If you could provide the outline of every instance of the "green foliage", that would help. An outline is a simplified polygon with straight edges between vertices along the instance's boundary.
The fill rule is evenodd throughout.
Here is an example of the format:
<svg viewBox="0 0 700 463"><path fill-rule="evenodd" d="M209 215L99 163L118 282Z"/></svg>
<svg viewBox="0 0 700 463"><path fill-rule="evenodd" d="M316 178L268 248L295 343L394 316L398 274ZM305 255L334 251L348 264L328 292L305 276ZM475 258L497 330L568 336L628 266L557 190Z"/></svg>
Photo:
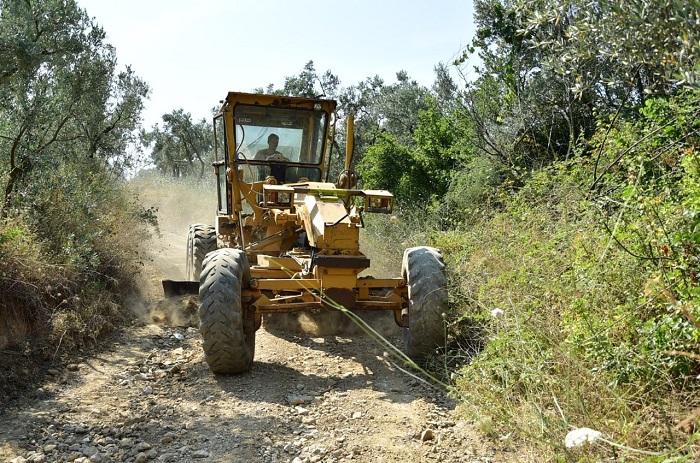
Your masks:
<svg viewBox="0 0 700 463"><path fill-rule="evenodd" d="M475 3L475 19L478 31L470 48L472 53L477 49L482 62L478 69L478 77L464 95L466 106L477 126L476 137L478 147L487 155L501 159L510 171L510 176L520 183L523 174L555 160L570 158L578 141L591 139L596 129L596 115L616 114L619 119L634 119L647 99L653 96L672 96L683 84L695 81L695 69L700 42L696 30L698 6L695 2L629 0L621 2L603 1L594 7L584 2L480 0Z"/></svg>
<svg viewBox="0 0 700 463"><path fill-rule="evenodd" d="M427 98L428 109L420 111L411 146L402 145L397 138L387 131L378 132L374 143L368 147L362 159L356 167L365 187L391 190L400 202L407 204L418 202L426 203L432 200L438 201L445 196L456 174L471 156L474 148L470 141L471 127L467 121L453 116L443 116L437 106L437 101L433 98Z"/></svg>
<svg viewBox="0 0 700 463"><path fill-rule="evenodd" d="M19 242L27 231L17 226L10 226L1 232L0 236L0 245L7 245L8 248L13 244Z"/></svg>
<svg viewBox="0 0 700 463"><path fill-rule="evenodd" d="M695 353L698 337L690 321L673 315L672 310L659 311L647 294L650 267L611 242L610 236L598 224L597 211L587 196L591 165L577 162L558 163L531 176L517 194L503 196L504 209L458 233L433 234L436 245L444 250L453 279L451 294L458 311L485 329L484 347L457 376L458 393L464 400L463 411L487 423L493 438L505 436L542 454L565 459L589 458L591 462L613 455L613 450L600 447L574 452L563 447L564 436L573 427L589 426L628 446L656 449L663 444L681 450L686 441L682 436L667 436L668 420L676 420L688 413L688 401L696 389L697 364L687 357L669 355L669 348Z"/></svg>
<svg viewBox="0 0 700 463"><path fill-rule="evenodd" d="M457 303L466 317L480 319L488 334L486 346L459 375L458 386L466 401L466 407L476 415L489 418L496 437L508 434L513 438L533 441L537 439L554 443L567 429L555 406L556 401L568 418L583 391L568 388L581 379L566 378L574 372L585 371L584 367L570 363L573 354L564 342L565 336L561 329L558 314L575 292L576 281L566 249L579 233L576 203L582 199L574 178L564 169L558 172L553 169L535 176L523 191L508 202L504 211L463 231L459 235L449 234L447 244L438 238L438 245L450 249L448 264L456 278ZM503 309L503 315L490 316L493 309ZM554 201L544 201L542 197L548 197Z"/></svg>
<svg viewBox="0 0 700 463"><path fill-rule="evenodd" d="M380 133L377 138L377 142L368 148L361 163L356 167L366 189L390 189L400 200L407 201L425 199L427 176L414 159L411 152L407 147L400 145L392 135L384 133Z"/></svg>
<svg viewBox="0 0 700 463"><path fill-rule="evenodd" d="M414 135L414 139L416 147L415 156L416 161L428 177L435 195L442 197L447 191L453 175L473 153L473 146L470 142L471 129L466 120L446 117L438 110L435 99L431 98L428 101L428 109L420 113L417 127Z"/></svg>
<svg viewBox="0 0 700 463"><path fill-rule="evenodd" d="M146 226L153 223L153 212L139 206L136 198L125 192L122 174L133 166L139 153L135 145L143 102L149 87L128 68L118 71L115 49L105 41L105 34L73 0L0 1L0 183L3 189L0 217L0 350L20 352L33 359L48 359L98 337L123 315L118 305L137 292L141 242L148 234ZM14 365L4 365L0 375L0 387L4 384Z"/></svg>
<svg viewBox="0 0 700 463"><path fill-rule="evenodd" d="M176 178L196 175L201 179L205 173L205 166L209 165L214 161L213 144L213 129L212 124L203 119L198 122L193 122L189 113L185 113L183 108L162 116L164 126L162 130L156 124L151 131L142 133L142 143L147 146L151 146L151 159L161 173L168 174Z"/></svg>
<svg viewBox="0 0 700 463"><path fill-rule="evenodd" d="M653 2L637 0L591 4L550 1L478 0L475 5L478 34L463 58L479 49L478 77L457 99L474 126L475 157L485 168L483 177L464 171L450 189L445 203L464 204L481 201L476 210L492 210L487 214L462 214L470 228L436 237L460 276L456 300L465 318L481 320L489 335L484 350L462 371L465 408L481 419L492 436L520 436L536 447L538 453L569 461L597 461L613 455L601 447L572 452L560 444L571 427L589 426L628 446L622 458L634 460L639 454L633 449L664 450L669 460L689 461L698 446L671 428L697 404L697 378L700 371L699 250L698 94L683 92L684 86L696 80L699 43L696 29L698 5L672 1ZM470 185L487 185L494 176L498 194L477 194ZM489 321L488 311L494 308L504 308L506 316ZM494 214L493 200L500 206Z"/></svg>
<svg viewBox="0 0 700 463"><path fill-rule="evenodd" d="M674 94L679 83L695 82L697 75L697 65L700 48L700 35L697 28L700 3L696 0L681 2L670 0L632 0L599 2L596 8L590 8L586 2L534 1L521 2L515 10L523 19L520 33L542 56L542 63L563 75L568 74L578 77L572 90L579 94L605 84L606 94L597 90L603 96L610 96L618 89L618 95L629 94L633 102L642 103L648 95L667 96ZM634 86L628 91L629 82Z"/></svg>
<svg viewBox="0 0 700 463"><path fill-rule="evenodd" d="M329 69L320 75L316 70L313 61L308 61L300 73L295 76L288 76L284 78L284 84L282 88L275 89L273 84L268 84L264 89L260 87L252 91L255 93L262 93L276 95L301 97L310 98L336 98L340 81Z"/></svg>
<svg viewBox="0 0 700 463"><path fill-rule="evenodd" d="M478 146L486 155L497 158L509 171L509 176L521 183L523 174L559 159L567 159L572 155L576 139L591 136L594 130L593 101L589 94L574 98L571 89L575 81L570 75L557 73L543 65L544 52L529 44L529 36L524 30L530 14L539 2L521 2L506 0L480 0L475 2L475 20L478 30L470 49L478 51L482 64L477 68L478 76L464 94L465 108L478 127L475 134ZM551 23L550 28L556 30L562 26Z"/></svg>
<svg viewBox="0 0 700 463"><path fill-rule="evenodd" d="M362 162L362 158L368 147L379 141L377 137L378 133L388 133L400 144L410 148L414 147L414 135L419 124L419 114L429 108L430 91L410 78L406 72L402 71L396 73L397 82L388 84L378 76L371 77L362 82L344 89L338 96L341 114L355 114L355 156L357 163ZM443 80L443 86L449 86L449 81Z"/></svg>
<svg viewBox="0 0 700 463"><path fill-rule="evenodd" d="M57 162L80 162L84 160L98 160L118 175L130 167L133 159L126 148L135 142L134 130L138 126L143 99L148 95L148 88L129 68L117 73L115 49L105 42L105 32L93 23L85 11L79 9L74 1L42 0L33 2L0 1L0 127L0 176L4 192L1 215L7 216L13 208L32 201L30 180L51 171Z"/></svg>
<svg viewBox="0 0 700 463"><path fill-rule="evenodd" d="M638 291L636 300L630 299L616 309L621 320L613 337L609 331L591 327L589 319L595 320L602 316L595 304L585 304L577 309L578 316L572 323L578 339L593 337L601 340L584 347L588 356L597 360L603 368L613 372L617 382L637 382L648 388L657 388L670 383L682 387L700 372L700 363L691 356L699 354L700 326L697 322L700 311L700 285L697 278L700 258L698 208L699 189L697 120L699 95L695 93L668 100L647 100L639 121L620 124L593 141L595 148L600 154L599 162L607 164L597 176L594 184L601 221L611 236L603 251L604 257L614 246L639 264L642 291Z"/></svg>
<svg viewBox="0 0 700 463"><path fill-rule="evenodd" d="M428 208L432 213L433 220L438 224L441 230L461 230L491 214L494 209L492 198L496 186L499 182L499 177L493 166L485 158L473 158L468 164L452 174L448 189L442 198L434 199Z"/></svg>
<svg viewBox="0 0 700 463"><path fill-rule="evenodd" d="M53 177L43 179L37 190L47 192L46 196L35 202L32 209L0 226L0 302L7 310L5 323L0 324L0 338L2 348L20 349L25 347L30 332L34 332L31 349L43 349L50 344L54 353L58 348L69 349L88 340L94 340L123 315L117 305L138 292L138 281L143 241L150 236L143 219L150 214L140 206L136 198L125 192L122 182L98 173L87 174L62 166Z"/></svg>

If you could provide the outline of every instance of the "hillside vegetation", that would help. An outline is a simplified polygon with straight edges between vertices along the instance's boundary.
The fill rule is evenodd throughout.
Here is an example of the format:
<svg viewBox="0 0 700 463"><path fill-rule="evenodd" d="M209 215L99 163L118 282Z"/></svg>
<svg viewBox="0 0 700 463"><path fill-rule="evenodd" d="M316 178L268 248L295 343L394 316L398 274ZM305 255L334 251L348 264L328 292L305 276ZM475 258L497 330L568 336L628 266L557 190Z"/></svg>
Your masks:
<svg viewBox="0 0 700 463"><path fill-rule="evenodd" d="M339 102L338 117L355 114L355 167L365 188L389 188L397 197L397 223L367 217L368 235L380 241L387 255L399 255L406 246L428 244L442 248L450 270L449 343L428 369L448 382L463 415L503 448L527 449L533 460L692 462L700 458L700 282L700 88L697 84L700 43L700 1L628 0L595 2L474 0L477 35L455 63L438 63L432 88L422 86L401 70L392 84L376 76L346 87L331 71L317 72L312 61L280 88L260 86L259 92L300 96L324 95ZM4 191L0 221L0 346L3 384L19 380L23 373L7 366L22 358L54 359L67 348L95 339L123 315L119 304L136 290L142 242L156 229L156 210L142 207L125 173L144 160L175 182L209 177L212 157L211 126L178 108L163 116L163 126L140 130L140 113L149 88L129 69L117 71L115 50L105 42L105 32L71 1L43 0L24 2L0 0L0 183ZM345 142L339 126L331 166L338 174Z"/></svg>
<svg viewBox="0 0 700 463"><path fill-rule="evenodd" d="M70 1L24 1L0 1L0 182L2 194L0 208L0 389L31 383L42 361L54 361L77 346L92 343L123 317L121 303L136 293L139 263L143 257L137 249L155 223L154 211L142 209L134 195L125 189L124 173L136 160L132 149L147 87L130 69L117 71L115 49L105 42L105 33Z"/></svg>

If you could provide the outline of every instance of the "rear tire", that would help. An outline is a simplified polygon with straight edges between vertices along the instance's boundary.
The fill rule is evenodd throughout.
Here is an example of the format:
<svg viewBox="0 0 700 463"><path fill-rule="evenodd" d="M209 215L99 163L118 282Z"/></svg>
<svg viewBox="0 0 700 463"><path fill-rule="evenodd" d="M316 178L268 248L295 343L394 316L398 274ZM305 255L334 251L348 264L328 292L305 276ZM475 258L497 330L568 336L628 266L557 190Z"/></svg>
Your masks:
<svg viewBox="0 0 700 463"><path fill-rule="evenodd" d="M188 231L187 248L187 262L186 275L189 280L195 281L200 279L203 263L207 254L217 249L217 239L215 227L203 224L191 224Z"/></svg>
<svg viewBox="0 0 700 463"><path fill-rule="evenodd" d="M205 358L212 372L220 374L232 374L246 372L252 367L255 348L255 332L248 333L244 332L244 314L241 298L242 287L250 280L250 268L245 252L236 249L224 248L210 253L204 261L199 290L200 305L199 309L200 331L202 335Z"/></svg>
<svg viewBox="0 0 700 463"><path fill-rule="evenodd" d="M402 274L407 283L409 304L409 328L403 328L403 336L404 352L413 359L419 360L435 352L437 348L444 347L445 343L444 315L447 311L448 303L447 283L445 273L445 266L440 250L429 247L416 247L407 249L404 253L402 268Z"/></svg>

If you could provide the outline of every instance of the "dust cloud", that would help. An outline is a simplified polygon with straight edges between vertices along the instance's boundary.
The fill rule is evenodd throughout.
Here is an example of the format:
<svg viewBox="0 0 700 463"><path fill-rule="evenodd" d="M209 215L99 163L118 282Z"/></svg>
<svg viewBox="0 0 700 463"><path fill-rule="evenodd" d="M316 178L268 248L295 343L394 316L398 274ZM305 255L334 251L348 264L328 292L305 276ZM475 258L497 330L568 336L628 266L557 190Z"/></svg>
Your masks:
<svg viewBox="0 0 700 463"><path fill-rule="evenodd" d="M146 247L148 260L145 264L145 300L130 302L130 308L146 323L156 323L174 326L197 326L197 298L193 296L163 298L161 279L182 280L186 278L186 242L189 225L194 223L213 224L216 214L216 187L213 177L206 177L202 180L166 178L154 173L135 178L129 185L135 189L143 207L157 209L160 236L153 235ZM265 317L263 326L267 331L302 333L317 336L340 334L355 336L364 334L363 329L353 318L333 309L320 311L270 315ZM363 238L364 244L375 253L371 257L374 267L366 273L379 277L399 276L401 255L390 258L378 254L382 247ZM356 314L382 336L393 336L401 333L390 312L369 312ZM378 268L384 265L395 268Z"/></svg>
<svg viewBox="0 0 700 463"><path fill-rule="evenodd" d="M153 265L160 273L159 279L171 279L180 280L185 279L186 251L186 242L189 225L194 223L213 224L216 216L216 185L213 177L206 177L200 181L193 179L174 179L153 174L135 179L132 183L137 190L142 206L149 208L156 208L160 232L161 236L154 236L149 247Z"/></svg>
<svg viewBox="0 0 700 463"><path fill-rule="evenodd" d="M275 333L287 332L311 335L317 337L332 335L359 336L364 336L366 332L362 325L365 324L378 334L384 337L396 336L400 334L400 328L395 324L392 312L353 312L349 315L343 312L331 309L323 309L313 311L285 314L271 314L264 316L263 325L268 332ZM357 318L362 321L358 323Z"/></svg>
<svg viewBox="0 0 700 463"><path fill-rule="evenodd" d="M134 189L143 208L155 208L160 234L154 233L144 246L146 258L144 264L143 299L130 301L129 308L146 323L159 323L174 326L197 326L196 313L197 299L191 296L164 299L161 279L186 280L186 252L187 236L189 225L194 223L213 224L216 212L216 185L213 177L206 177L200 181L195 179L178 179L165 177L153 172L141 175L130 182L129 187Z"/></svg>

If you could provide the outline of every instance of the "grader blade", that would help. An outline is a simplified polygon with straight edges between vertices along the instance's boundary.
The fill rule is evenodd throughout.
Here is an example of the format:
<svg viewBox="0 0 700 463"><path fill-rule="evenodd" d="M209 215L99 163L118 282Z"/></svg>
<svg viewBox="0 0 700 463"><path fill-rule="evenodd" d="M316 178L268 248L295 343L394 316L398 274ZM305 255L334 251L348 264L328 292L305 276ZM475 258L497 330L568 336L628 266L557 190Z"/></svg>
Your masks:
<svg viewBox="0 0 700 463"><path fill-rule="evenodd" d="M199 281L173 280L162 280L162 283L165 297L167 298L188 295L199 295Z"/></svg>

